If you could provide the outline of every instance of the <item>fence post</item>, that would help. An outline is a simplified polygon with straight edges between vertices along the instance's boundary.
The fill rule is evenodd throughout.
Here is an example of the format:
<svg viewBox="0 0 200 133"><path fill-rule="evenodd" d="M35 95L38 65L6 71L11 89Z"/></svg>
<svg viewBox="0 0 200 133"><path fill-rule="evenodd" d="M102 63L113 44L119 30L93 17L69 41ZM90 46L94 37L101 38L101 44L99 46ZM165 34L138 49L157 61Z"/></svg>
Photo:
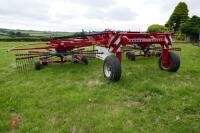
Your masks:
<svg viewBox="0 0 200 133"><path fill-rule="evenodd" d="M200 34L199 32L199 35L198 44L200 48Z"/></svg>

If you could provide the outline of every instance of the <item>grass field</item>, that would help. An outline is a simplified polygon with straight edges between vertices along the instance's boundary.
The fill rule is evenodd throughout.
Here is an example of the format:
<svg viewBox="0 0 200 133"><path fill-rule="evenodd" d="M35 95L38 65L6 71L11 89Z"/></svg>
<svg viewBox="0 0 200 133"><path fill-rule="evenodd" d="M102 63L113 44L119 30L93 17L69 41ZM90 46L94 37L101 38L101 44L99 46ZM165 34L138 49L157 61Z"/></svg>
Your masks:
<svg viewBox="0 0 200 133"><path fill-rule="evenodd" d="M5 52L6 49L21 43L1 42L0 45L0 133L78 133L109 133L113 132L126 133L142 132L147 133L200 133L200 48L190 45L175 45L182 48L181 57L181 69L176 73L170 73L159 70L157 58L143 58L139 59L135 62L131 62L124 58L122 65L122 77L119 82L113 83L105 80L102 73L102 61L91 59L88 66L76 64L50 65L38 72L33 71L26 75L16 72L15 65L14 54ZM12 123L14 119L18 123Z"/></svg>

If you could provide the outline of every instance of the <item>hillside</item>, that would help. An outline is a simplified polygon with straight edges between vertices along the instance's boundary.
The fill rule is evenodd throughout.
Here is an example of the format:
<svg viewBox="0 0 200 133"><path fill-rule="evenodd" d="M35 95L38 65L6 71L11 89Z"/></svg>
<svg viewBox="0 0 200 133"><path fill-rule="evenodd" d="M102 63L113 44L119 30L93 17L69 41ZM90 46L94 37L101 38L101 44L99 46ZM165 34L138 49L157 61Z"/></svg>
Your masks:
<svg viewBox="0 0 200 133"><path fill-rule="evenodd" d="M12 29L8 29L0 28L0 41L45 41L49 39L50 37L65 36L75 34L72 32L59 32L43 31L26 30Z"/></svg>
<svg viewBox="0 0 200 133"><path fill-rule="evenodd" d="M67 63L65 64L50 64L38 72L31 70L27 73L19 73L16 68L14 53L10 52L8 54L5 50L11 47L24 44L24 42L0 42L0 55L2 59L0 63L0 133L69 133L100 133L104 132L109 133L153 133L198 133L200 130L200 90L199 86L200 80L200 59L199 48L192 45L187 45L183 44L175 45L175 47L181 47L182 51L180 55L181 61L181 65L180 70L176 73L170 73L159 70L158 65L158 58L154 57L144 58L139 58L134 62L129 61L123 57L122 67L123 67L122 77L119 82L113 83L105 80L102 73L102 68L103 62L96 59L89 59L89 65ZM16 123L10 123L14 121L16 119Z"/></svg>

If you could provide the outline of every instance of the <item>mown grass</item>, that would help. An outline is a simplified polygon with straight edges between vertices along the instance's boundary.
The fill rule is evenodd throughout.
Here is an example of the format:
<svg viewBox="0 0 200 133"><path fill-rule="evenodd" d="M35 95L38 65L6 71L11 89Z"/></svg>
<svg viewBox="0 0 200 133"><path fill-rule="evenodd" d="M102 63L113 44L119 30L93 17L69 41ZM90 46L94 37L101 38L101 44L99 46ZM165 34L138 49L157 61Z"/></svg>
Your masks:
<svg viewBox="0 0 200 133"><path fill-rule="evenodd" d="M5 49L21 43L4 42L0 44L0 133L12 132L21 133L64 133L68 132L75 133L88 133L117 132L121 133L127 132L131 133L136 132L142 132L146 133L150 132L165 133L177 132L180 133L198 133L200 130L200 48L189 45L175 45L182 48L181 57L181 69L176 73L170 73L159 70L157 63L158 59L154 57L148 58L140 58L135 62L131 62L124 58L122 63L123 71L121 81L114 83L105 80L102 73L102 61L91 59L88 66L76 64L50 65L38 72L33 71L27 74L17 73L15 67L15 62L13 53L6 53ZM15 119L18 121L14 125L9 122Z"/></svg>

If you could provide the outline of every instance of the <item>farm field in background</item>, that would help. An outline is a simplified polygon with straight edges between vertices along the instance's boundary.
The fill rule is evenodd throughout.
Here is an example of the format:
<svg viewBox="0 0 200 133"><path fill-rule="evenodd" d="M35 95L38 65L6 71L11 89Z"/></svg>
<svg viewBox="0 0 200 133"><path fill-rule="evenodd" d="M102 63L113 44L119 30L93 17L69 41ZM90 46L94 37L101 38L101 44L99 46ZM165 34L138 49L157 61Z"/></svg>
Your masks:
<svg viewBox="0 0 200 133"><path fill-rule="evenodd" d="M46 31L42 31L26 30L8 29L4 29L0 28L0 40L1 42L8 41L12 42L17 41L45 41L50 40L48 39L52 37L63 36L68 36L74 34L74 32L58 32Z"/></svg>
<svg viewBox="0 0 200 133"><path fill-rule="evenodd" d="M46 31L42 31L26 30L18 30L4 29L0 28L0 36L9 37L9 32L15 32L15 33L19 32L23 34L29 34L31 38L32 37L44 37L59 36L65 36L73 34L73 32L58 32Z"/></svg>
<svg viewBox="0 0 200 133"><path fill-rule="evenodd" d="M135 62L128 61L126 58L123 58L122 65L122 77L120 81L115 83L105 80L103 76L102 69L103 62L96 59L90 59L88 66L80 64L74 64L70 63L61 65L50 65L39 71L31 71L28 74L18 73L15 68L15 58L14 53L7 53L6 50L14 46L28 43L20 42L0 42L0 133L14 132L18 133L30 132L35 133L76 132L85 133L120 132L155 132L159 133L168 132L177 132L186 133L191 132L198 133L200 129L200 48L194 46L190 44L178 44L174 47L182 47L182 52L180 53L181 63L181 67L177 73L169 73L160 70L158 66L158 58L154 57L146 58L137 58ZM14 119L17 123L13 124Z"/></svg>

